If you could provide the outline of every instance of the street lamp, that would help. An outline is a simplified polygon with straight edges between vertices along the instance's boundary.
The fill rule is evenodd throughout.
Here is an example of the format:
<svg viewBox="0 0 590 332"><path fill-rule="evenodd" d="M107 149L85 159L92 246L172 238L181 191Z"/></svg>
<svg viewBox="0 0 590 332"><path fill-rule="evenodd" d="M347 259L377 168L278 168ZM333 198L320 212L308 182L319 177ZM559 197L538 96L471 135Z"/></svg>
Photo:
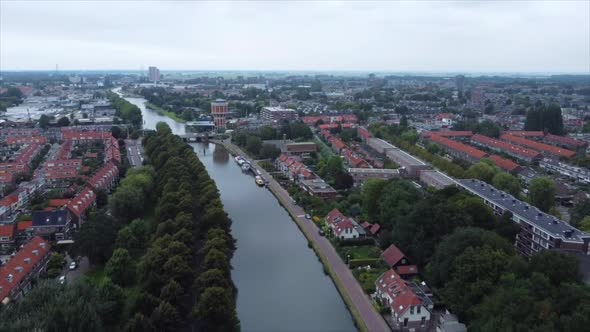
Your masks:
<svg viewBox="0 0 590 332"><path fill-rule="evenodd" d="M350 269L350 254L347 254L347 264Z"/></svg>

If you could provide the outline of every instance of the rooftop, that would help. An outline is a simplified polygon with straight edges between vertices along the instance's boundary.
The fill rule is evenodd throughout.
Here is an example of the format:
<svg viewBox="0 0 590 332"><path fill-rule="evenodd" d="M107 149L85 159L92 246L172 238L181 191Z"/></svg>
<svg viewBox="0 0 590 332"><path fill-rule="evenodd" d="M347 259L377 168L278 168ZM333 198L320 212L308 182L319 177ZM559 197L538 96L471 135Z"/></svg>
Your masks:
<svg viewBox="0 0 590 332"><path fill-rule="evenodd" d="M562 240L565 242L583 242L583 238L590 238L590 235L575 228L563 221L555 217L543 212L537 208L519 200L507 193L499 190L492 186L482 181L473 179L456 179L457 183L464 188L480 197L485 199L499 206L528 223L546 232L551 236ZM567 234L571 232L571 235Z"/></svg>

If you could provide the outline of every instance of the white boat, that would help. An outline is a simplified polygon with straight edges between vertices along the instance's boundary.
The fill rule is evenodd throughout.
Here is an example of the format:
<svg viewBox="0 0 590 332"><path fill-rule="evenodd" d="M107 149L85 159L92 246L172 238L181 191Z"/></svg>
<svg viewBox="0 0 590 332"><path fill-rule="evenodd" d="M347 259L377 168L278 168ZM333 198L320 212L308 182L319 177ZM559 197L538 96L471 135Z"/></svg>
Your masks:
<svg viewBox="0 0 590 332"><path fill-rule="evenodd" d="M234 158L235 160L238 164L238 165L242 166L240 165L244 164L245 161L244 160L241 156L237 156Z"/></svg>
<svg viewBox="0 0 590 332"><path fill-rule="evenodd" d="M259 186L264 186L265 183L262 177L260 176L256 176L255 179L256 184Z"/></svg>
<svg viewBox="0 0 590 332"><path fill-rule="evenodd" d="M245 162L241 165L241 167L243 171L247 171L250 170L251 166L249 163Z"/></svg>

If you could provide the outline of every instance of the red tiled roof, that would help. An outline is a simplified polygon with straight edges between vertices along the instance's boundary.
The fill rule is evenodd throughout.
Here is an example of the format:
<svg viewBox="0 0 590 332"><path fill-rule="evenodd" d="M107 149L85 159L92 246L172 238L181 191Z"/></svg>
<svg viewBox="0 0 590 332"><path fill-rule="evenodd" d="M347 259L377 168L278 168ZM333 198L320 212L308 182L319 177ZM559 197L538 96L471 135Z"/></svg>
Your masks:
<svg viewBox="0 0 590 332"><path fill-rule="evenodd" d="M338 138L334 138L331 143L331 144L339 150L346 148L346 144L340 139Z"/></svg>
<svg viewBox="0 0 590 332"><path fill-rule="evenodd" d="M67 207L70 212L76 216L79 217L93 204L96 198L95 193L88 187L86 187L68 203Z"/></svg>
<svg viewBox="0 0 590 332"><path fill-rule="evenodd" d="M22 232L29 230L33 228L33 224L32 220L27 220L29 221L21 221L17 223L17 229L19 233Z"/></svg>
<svg viewBox="0 0 590 332"><path fill-rule="evenodd" d="M31 144L46 144L47 141L45 137L41 136L31 136L27 137L7 137L6 142L6 144L10 145Z"/></svg>
<svg viewBox="0 0 590 332"><path fill-rule="evenodd" d="M448 130L450 131L443 131L427 132L423 133L423 137L429 137L432 135L437 135L443 137L471 137L474 133L470 131L452 131Z"/></svg>
<svg viewBox="0 0 590 332"><path fill-rule="evenodd" d="M584 147L588 145L586 142L569 137L565 136L559 136L551 134L549 134L544 137L545 141L558 144L562 144L579 148Z"/></svg>
<svg viewBox="0 0 590 332"><path fill-rule="evenodd" d="M49 253L50 248L49 244L39 237L34 237L31 241L24 245L22 249L18 251L14 257L7 262L4 266L0 267L0 301L1 301L10 296L10 293L13 288L18 286L36 267L39 262ZM9 282L9 276L12 276L12 280Z"/></svg>
<svg viewBox="0 0 590 332"><path fill-rule="evenodd" d="M393 244L391 244L381 255L383 259L389 266L393 266L397 264L401 260L405 257L404 253L398 248Z"/></svg>
<svg viewBox="0 0 590 332"><path fill-rule="evenodd" d="M91 178L88 182L89 185L96 189L103 189L107 187L107 185L111 183L118 175L119 171L117 167L112 162L108 162L105 166L101 167Z"/></svg>
<svg viewBox="0 0 590 332"><path fill-rule="evenodd" d="M334 209L328 213L325 218L327 223L330 225L335 226L337 223L346 218L338 209Z"/></svg>
<svg viewBox="0 0 590 332"><path fill-rule="evenodd" d="M108 139L112 136L110 132L85 131L77 131L67 130L69 131L62 130L62 135L64 140L82 140L86 141L99 140L103 140Z"/></svg>
<svg viewBox="0 0 590 332"><path fill-rule="evenodd" d="M451 140L447 138L432 134L429 139L434 142L443 145L446 147L456 151L464 153L475 159L480 159L486 156L487 154L480 150L470 146Z"/></svg>
<svg viewBox="0 0 590 332"><path fill-rule="evenodd" d="M0 225L0 237L8 237L11 239L15 238L14 237L15 228L15 224L7 224L5 225Z"/></svg>
<svg viewBox="0 0 590 332"><path fill-rule="evenodd" d="M540 131L507 131L506 134L523 137L542 137L544 136L544 132Z"/></svg>
<svg viewBox="0 0 590 332"><path fill-rule="evenodd" d="M381 227L379 224L375 223L376 224L373 224L369 230L369 232L373 235L377 234L379 231Z"/></svg>
<svg viewBox="0 0 590 332"><path fill-rule="evenodd" d="M534 141L517 136L507 134L501 135L501 139L517 144L524 146L543 152L551 154L556 156L568 158L575 156L575 152L573 151L545 144Z"/></svg>
<svg viewBox="0 0 590 332"><path fill-rule="evenodd" d="M502 141L497 140L483 135L476 134L471 137L471 141L487 146L491 148L496 148L506 152L514 154L523 158L532 159L538 158L541 155L536 151L528 149L515 145Z"/></svg>
<svg viewBox="0 0 590 332"><path fill-rule="evenodd" d="M16 195L9 195L0 200L0 206L5 206L7 207L12 205L18 202L18 196Z"/></svg>
<svg viewBox="0 0 590 332"><path fill-rule="evenodd" d="M420 305L423 303L420 299L412 290L404 280L392 269L390 269L382 274L376 281L376 287L383 293L387 293L392 300L390 304L391 309L395 311L398 316L401 315L412 306Z"/></svg>
<svg viewBox="0 0 590 332"><path fill-rule="evenodd" d="M350 219L348 218L344 218L344 219L336 224L336 228L334 230L334 234L337 236L339 236L343 233L348 229L354 229L354 225Z"/></svg>
<svg viewBox="0 0 590 332"><path fill-rule="evenodd" d="M503 170L510 172L513 172L517 170L520 166L512 161L501 157L497 155L492 155L488 157L495 165Z"/></svg>
<svg viewBox="0 0 590 332"><path fill-rule="evenodd" d="M362 228L367 229L371 227L372 225L371 223L364 221L366 222L361 223L361 227L364 227Z"/></svg>
<svg viewBox="0 0 590 332"><path fill-rule="evenodd" d="M341 127L342 128L354 128L355 126L355 124L349 123L344 123L340 124L334 123L331 123L327 124L323 124L318 127L321 129L333 129L338 128L339 124Z"/></svg>
<svg viewBox="0 0 590 332"><path fill-rule="evenodd" d="M418 269L416 265L407 265L403 266L400 266L396 267L396 270L399 275L411 275L416 274L418 273Z"/></svg>
<svg viewBox="0 0 590 332"><path fill-rule="evenodd" d="M50 199L48 203L48 206L58 208L60 208L67 205L70 201L72 199Z"/></svg>

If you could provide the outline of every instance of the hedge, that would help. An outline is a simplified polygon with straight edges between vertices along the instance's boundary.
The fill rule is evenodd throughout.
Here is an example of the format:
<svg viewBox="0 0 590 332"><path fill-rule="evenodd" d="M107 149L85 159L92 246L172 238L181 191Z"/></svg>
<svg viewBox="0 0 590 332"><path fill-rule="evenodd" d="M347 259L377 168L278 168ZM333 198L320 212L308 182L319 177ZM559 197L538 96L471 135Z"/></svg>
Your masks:
<svg viewBox="0 0 590 332"><path fill-rule="evenodd" d="M365 266L370 265L372 266L377 265L380 259L381 258L366 258L364 259L351 259L349 262L349 267L351 268L355 268L361 266Z"/></svg>

